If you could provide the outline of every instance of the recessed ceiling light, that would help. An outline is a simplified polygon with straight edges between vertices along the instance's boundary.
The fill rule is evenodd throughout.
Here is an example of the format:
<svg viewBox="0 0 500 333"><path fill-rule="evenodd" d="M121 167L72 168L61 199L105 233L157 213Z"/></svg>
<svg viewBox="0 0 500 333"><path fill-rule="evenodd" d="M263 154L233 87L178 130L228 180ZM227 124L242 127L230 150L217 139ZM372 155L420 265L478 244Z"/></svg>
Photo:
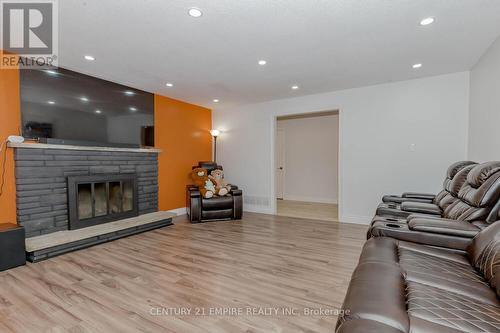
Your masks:
<svg viewBox="0 0 500 333"><path fill-rule="evenodd" d="M267 64L267 61L265 60L260 60L259 59L258 64L262 66Z"/></svg>
<svg viewBox="0 0 500 333"><path fill-rule="evenodd" d="M97 114L101 114L103 112L100 110L95 110L96 115Z"/></svg>
<svg viewBox="0 0 500 333"><path fill-rule="evenodd" d="M294 85L290 88L293 90L295 90L299 89L299 86L298 85Z"/></svg>
<svg viewBox="0 0 500 333"><path fill-rule="evenodd" d="M215 103L218 103L219 101L219 99L213 99L214 104Z"/></svg>
<svg viewBox="0 0 500 333"><path fill-rule="evenodd" d="M133 107L130 107L129 110L133 112L137 111L137 108Z"/></svg>
<svg viewBox="0 0 500 333"><path fill-rule="evenodd" d="M128 96L133 96L135 93L132 91L128 90L123 93Z"/></svg>
<svg viewBox="0 0 500 333"><path fill-rule="evenodd" d="M166 86L169 87L173 87L173 84L171 83L166 83Z"/></svg>
<svg viewBox="0 0 500 333"><path fill-rule="evenodd" d="M47 103L52 105L56 103L55 102L50 100L51 101L47 101Z"/></svg>
<svg viewBox="0 0 500 333"><path fill-rule="evenodd" d="M87 102L90 100L88 98L84 97L80 97L80 100L83 102Z"/></svg>
<svg viewBox="0 0 500 333"><path fill-rule="evenodd" d="M45 70L45 72L51 75L57 75L58 73L56 71L52 70Z"/></svg>
<svg viewBox="0 0 500 333"><path fill-rule="evenodd" d="M420 21L420 25L424 26L429 25L433 23L434 23L435 19L431 17L427 17L429 18L424 18L424 19Z"/></svg>
<svg viewBox="0 0 500 333"><path fill-rule="evenodd" d="M94 61L95 59L96 58L90 55L85 55L84 58L89 61Z"/></svg>
<svg viewBox="0 0 500 333"><path fill-rule="evenodd" d="M188 10L188 14L192 17L197 18L201 17L203 15L202 11L198 8L193 7Z"/></svg>
<svg viewBox="0 0 500 333"><path fill-rule="evenodd" d="M414 64L412 67L415 69L418 69L422 67L422 64L420 63L416 63L418 64Z"/></svg>

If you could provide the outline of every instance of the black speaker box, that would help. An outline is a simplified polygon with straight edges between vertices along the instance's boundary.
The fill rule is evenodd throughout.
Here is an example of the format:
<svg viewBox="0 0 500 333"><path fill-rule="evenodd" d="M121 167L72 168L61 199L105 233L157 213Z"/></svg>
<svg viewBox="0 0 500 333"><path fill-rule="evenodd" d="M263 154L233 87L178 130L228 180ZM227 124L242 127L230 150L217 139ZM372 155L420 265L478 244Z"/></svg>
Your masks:
<svg viewBox="0 0 500 333"><path fill-rule="evenodd" d="M25 232L24 228L14 224L4 223L6 224L0 224L0 271L1 271L20 266L25 265L26 261L25 244Z"/></svg>

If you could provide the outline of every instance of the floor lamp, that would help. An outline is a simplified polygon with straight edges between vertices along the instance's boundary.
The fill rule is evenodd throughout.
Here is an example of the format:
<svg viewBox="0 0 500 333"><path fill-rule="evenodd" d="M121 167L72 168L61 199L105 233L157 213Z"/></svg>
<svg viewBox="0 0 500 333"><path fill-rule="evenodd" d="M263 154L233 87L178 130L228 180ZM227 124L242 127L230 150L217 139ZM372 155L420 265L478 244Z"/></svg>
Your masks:
<svg viewBox="0 0 500 333"><path fill-rule="evenodd" d="M220 131L216 129L214 129L210 131L210 133L214 139L214 161L216 164L217 160L217 138L220 134Z"/></svg>

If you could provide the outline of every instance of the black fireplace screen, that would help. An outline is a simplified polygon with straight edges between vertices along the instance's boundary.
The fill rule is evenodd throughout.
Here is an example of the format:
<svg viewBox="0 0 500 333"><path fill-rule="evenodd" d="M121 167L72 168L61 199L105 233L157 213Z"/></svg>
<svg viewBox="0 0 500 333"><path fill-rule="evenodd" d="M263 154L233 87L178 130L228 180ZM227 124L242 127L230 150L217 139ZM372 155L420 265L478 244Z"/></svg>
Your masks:
<svg viewBox="0 0 500 333"><path fill-rule="evenodd" d="M137 193L137 182L135 174L116 175L111 175L81 176L68 177L69 223L69 229L77 229L139 215L138 214Z"/></svg>

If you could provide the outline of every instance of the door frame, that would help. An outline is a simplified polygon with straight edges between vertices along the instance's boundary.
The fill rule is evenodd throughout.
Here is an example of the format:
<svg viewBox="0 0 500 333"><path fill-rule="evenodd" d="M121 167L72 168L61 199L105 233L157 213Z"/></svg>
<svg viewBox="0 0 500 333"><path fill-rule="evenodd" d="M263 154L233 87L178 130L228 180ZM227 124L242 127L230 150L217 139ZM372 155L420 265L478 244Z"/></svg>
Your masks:
<svg viewBox="0 0 500 333"><path fill-rule="evenodd" d="M285 180L284 182L286 172L286 168L285 167L282 171L282 175L281 176L283 177L282 182L282 190L283 194L281 199L284 200L285 196L284 194L285 192ZM286 132L284 129L276 128L276 136L280 130L283 134L283 138L284 142L286 139ZM286 151L283 146L283 152L282 151L283 156L283 160L286 160ZM275 178L276 180L276 174L278 165L275 164ZM275 184L275 195L277 196L276 190L277 181ZM277 141L275 141L275 148L276 150L277 145ZM276 164L276 152L275 150L275 162ZM285 142L284 143L283 141L283 145L285 144ZM277 197L275 199L279 199Z"/></svg>
<svg viewBox="0 0 500 333"><path fill-rule="evenodd" d="M327 109L329 110L303 112L281 113L277 113L270 116L271 127L270 144L271 161L270 198L272 199L270 205L271 214L276 215L277 211L276 184L276 140L277 124L278 118L289 116L295 116L302 115L306 116L316 114L325 113L323 114L332 113L337 113L339 118L338 125L338 185L337 183L338 191L338 220L342 222L343 214L342 198L343 188L343 134L342 130L343 126L343 112L339 109Z"/></svg>

